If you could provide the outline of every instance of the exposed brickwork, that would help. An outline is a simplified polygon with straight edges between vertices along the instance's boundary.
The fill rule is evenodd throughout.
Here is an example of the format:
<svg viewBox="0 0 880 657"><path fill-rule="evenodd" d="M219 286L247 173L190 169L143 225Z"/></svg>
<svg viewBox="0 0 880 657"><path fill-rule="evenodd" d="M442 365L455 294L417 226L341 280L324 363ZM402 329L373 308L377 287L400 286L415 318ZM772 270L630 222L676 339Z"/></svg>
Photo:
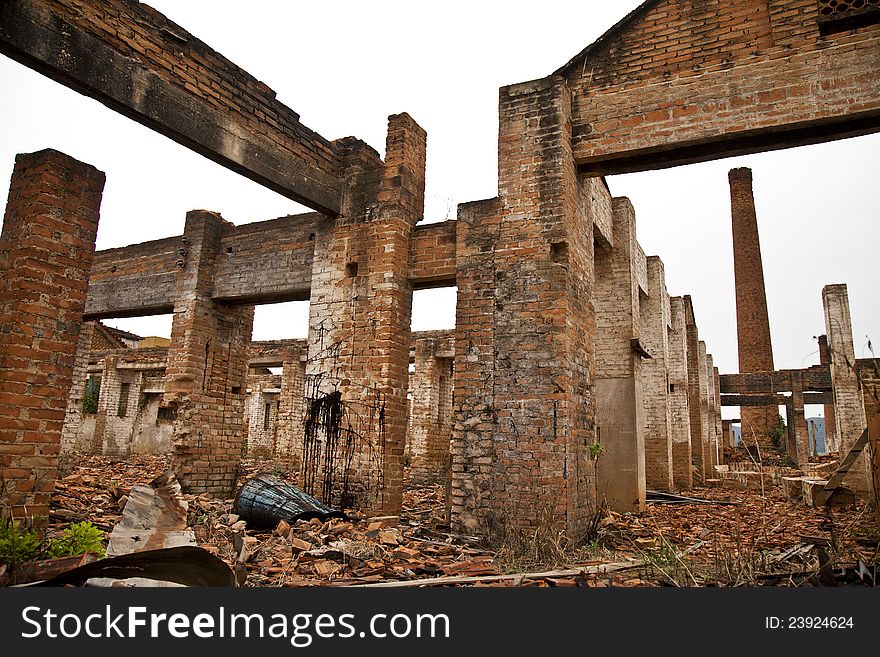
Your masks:
<svg viewBox="0 0 880 657"><path fill-rule="evenodd" d="M685 307L685 299L673 296L670 300L670 328L668 338L668 401L672 458L673 485L676 490L685 490L693 487L693 476L691 466L691 417L689 408L688 345L687 313Z"/></svg>
<svg viewBox="0 0 880 657"><path fill-rule="evenodd" d="M255 372L251 371L248 376L247 381L248 387L244 413L244 420L247 439L247 455L259 458L269 458L274 456L280 423L278 419L280 408L281 375L274 375L266 371Z"/></svg>
<svg viewBox="0 0 880 657"><path fill-rule="evenodd" d="M774 368L760 245L752 186L752 174L750 169L740 168L729 171L733 236L739 369L740 373L763 372L772 372ZM776 426L778 414L777 407L763 407L749 407L741 409L742 430L750 445L758 444L764 450L772 447L772 429Z"/></svg>
<svg viewBox="0 0 880 657"><path fill-rule="evenodd" d="M698 469L704 480L713 476L713 472L711 467L710 446L709 410L708 397L709 392L707 362L707 352L706 343L700 339L698 343L698 361L699 395L701 422L700 426L701 432L701 441L699 458L695 458L695 466L698 462Z"/></svg>
<svg viewBox="0 0 880 657"><path fill-rule="evenodd" d="M165 388L165 403L175 414L172 464L184 490L196 493L206 492L220 498L230 497L236 482L243 443L243 416L247 363L247 346L250 341L253 319L253 306L234 306L212 301L211 294L213 284L212 275L226 223L218 214L202 211L192 211L187 214L182 246L184 266L179 268Z"/></svg>
<svg viewBox="0 0 880 657"><path fill-rule="evenodd" d="M578 532L587 516L592 495L592 469L586 447L592 441L594 412L591 391L593 318L591 305L593 244L588 183L579 185L570 151L569 92L563 80L556 77L503 88L500 93L499 199L459 207L457 254L459 300L456 323L455 422L453 431L451 508L453 528L497 535L546 525Z"/></svg>
<svg viewBox="0 0 880 657"><path fill-rule="evenodd" d="M75 449L82 420L83 411L82 407L90 356L96 335L96 322L82 322L72 374L72 381L67 401L67 406L61 440L61 453Z"/></svg>
<svg viewBox="0 0 880 657"><path fill-rule="evenodd" d="M409 274L415 288L422 288L454 285L456 274L456 228L454 220L420 226L413 231L411 240Z"/></svg>
<svg viewBox="0 0 880 657"><path fill-rule="evenodd" d="M321 217L317 213L277 218L269 221L227 227L223 234L213 276L214 280L212 296L215 300L233 301L237 303L305 300L309 298L311 270L315 233Z"/></svg>
<svg viewBox="0 0 880 657"><path fill-rule="evenodd" d="M671 412L669 404L669 328L671 321L670 298L666 289L664 267L662 260L654 255L647 258L648 295L642 299L640 314L641 322L640 337L645 347L654 357L642 361L641 368L645 417L645 460L646 486L651 489L670 491L674 489L673 472L673 445L671 435Z"/></svg>
<svg viewBox="0 0 880 657"><path fill-rule="evenodd" d="M720 427L717 421L718 410L716 406L715 371L713 355L707 353L706 360L708 425L708 459L707 476L714 479L715 473L714 467L718 464L718 451Z"/></svg>
<svg viewBox="0 0 880 657"><path fill-rule="evenodd" d="M614 248L597 250L595 257L596 288L594 303L596 318L596 386L597 428L604 451L598 461L598 485L600 494L605 496L611 508L618 511L641 511L645 505L645 405L642 384L642 364L640 356L633 350L632 339L638 337L641 320L637 273L640 252L636 239L635 211L627 198L616 198L612 201Z"/></svg>
<svg viewBox="0 0 880 657"><path fill-rule="evenodd" d="M332 143L302 125L297 114L278 101L271 89L146 4L121 0L10 0L0 12L0 46L5 54L39 68L42 72L98 100L198 152L312 208L334 214L339 211L339 157ZM109 71L108 75L94 75L95 70Z"/></svg>
<svg viewBox="0 0 880 657"><path fill-rule="evenodd" d="M426 134L406 113L389 117L385 162L351 153L346 179L351 186L342 215L316 236L309 323L309 357L306 368L305 410L312 421L305 426L304 488L329 503L356 504L363 508L397 513L402 500L403 458L406 430L409 336L412 291L408 275L410 236L423 211ZM332 417L320 416L321 408L338 407Z"/></svg>
<svg viewBox="0 0 880 657"><path fill-rule="evenodd" d="M646 3L628 20L595 43L560 70L573 87L574 154L579 164L589 164L598 174L706 160L721 155L742 154L870 131L871 118L880 108L877 77L880 25L828 36L820 35L816 0L745 0L735 3L718 0L662 0Z"/></svg>
<svg viewBox="0 0 880 657"><path fill-rule="evenodd" d="M702 411L702 401L705 395L700 392L705 386L705 374L701 375L700 358L700 346L699 333L695 322L692 303L689 296L684 296L685 302L687 346L686 354L687 358L688 404L690 418L691 452L690 462L695 476L694 483L703 475L705 459L703 444L703 435L707 432Z"/></svg>
<svg viewBox="0 0 880 657"><path fill-rule="evenodd" d="M837 438L836 427L836 422L834 410L834 403L824 405L825 430L826 434L826 450L830 452L835 452L839 450L839 442ZM830 365L831 360L827 337L826 335L820 335L818 338L820 364L825 365Z"/></svg>
<svg viewBox="0 0 880 657"><path fill-rule="evenodd" d="M409 388L411 397L408 435L406 449L409 460L412 482L418 484L427 484L445 480L451 438L452 358L437 357L444 345L449 347L452 340L425 336L414 340L414 369L409 378Z"/></svg>
<svg viewBox="0 0 880 657"><path fill-rule="evenodd" d="M63 423L70 393L90 268L94 252L104 174L57 151L47 150L16 157L0 240L0 423L0 473L3 483L0 501L7 512L17 516L48 516L49 497L54 487Z"/></svg>
<svg viewBox="0 0 880 657"><path fill-rule="evenodd" d="M306 341L296 341L284 349L284 357L282 365L278 419L275 450L276 457L287 461L294 472L301 472L303 439L303 424L305 420L304 405L305 364L308 348Z"/></svg>
<svg viewBox="0 0 880 657"><path fill-rule="evenodd" d="M875 416L880 415L880 359L876 358L858 359L856 362L861 386L865 412L867 422L869 425Z"/></svg>
<svg viewBox="0 0 880 657"><path fill-rule="evenodd" d="M846 284L826 285L821 292L825 316L825 325L831 361L830 367L833 389L836 427L841 457L846 454L867 426L864 403L858 377L852 334L852 325ZM871 461L863 451L843 482L861 496L873 495L869 483Z"/></svg>

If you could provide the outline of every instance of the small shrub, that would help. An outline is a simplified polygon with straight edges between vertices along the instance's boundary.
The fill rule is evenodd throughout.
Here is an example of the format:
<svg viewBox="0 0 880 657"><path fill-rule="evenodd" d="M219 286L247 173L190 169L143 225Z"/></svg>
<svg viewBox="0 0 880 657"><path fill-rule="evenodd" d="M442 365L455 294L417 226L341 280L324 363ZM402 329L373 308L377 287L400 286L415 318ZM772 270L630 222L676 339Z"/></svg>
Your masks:
<svg viewBox="0 0 880 657"><path fill-rule="evenodd" d="M73 523L59 538L51 540L47 551L49 557L75 556L88 552L98 553L99 558L103 558L106 554L103 544L104 532L87 521Z"/></svg>
<svg viewBox="0 0 880 657"><path fill-rule="evenodd" d="M3 517L0 521L0 563L4 563L14 568L19 564L34 560L40 553L43 542L42 538L38 532L16 520Z"/></svg>

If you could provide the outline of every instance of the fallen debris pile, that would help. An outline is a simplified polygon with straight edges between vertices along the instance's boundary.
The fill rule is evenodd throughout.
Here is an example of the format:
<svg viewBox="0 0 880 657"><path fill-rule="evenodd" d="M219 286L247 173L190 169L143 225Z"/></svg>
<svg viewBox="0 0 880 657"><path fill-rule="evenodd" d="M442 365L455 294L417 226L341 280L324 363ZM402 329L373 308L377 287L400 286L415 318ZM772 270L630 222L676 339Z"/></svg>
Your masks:
<svg viewBox="0 0 880 657"><path fill-rule="evenodd" d="M319 517L280 522L273 528L252 528L234 511L233 500L214 500L204 496L182 495L188 504L187 527L194 532L197 544L233 568L239 586L640 586L833 585L876 582L877 544L871 516L863 505L838 509L813 509L778 496L763 496L753 491L704 487L678 496L656 493L643 514L605 513L596 536L570 553L571 561L541 569L527 565L528 572L513 572L517 567L471 537L450 533L445 513L445 490L440 485L406 489L401 516L363 517L351 511L347 517ZM49 530L56 531L70 521L86 519L109 532L121 519L121 511L133 489L168 469L168 458L134 456L126 461L82 455L69 475L59 480ZM245 460L240 485L264 469L282 476L281 469L266 461Z"/></svg>

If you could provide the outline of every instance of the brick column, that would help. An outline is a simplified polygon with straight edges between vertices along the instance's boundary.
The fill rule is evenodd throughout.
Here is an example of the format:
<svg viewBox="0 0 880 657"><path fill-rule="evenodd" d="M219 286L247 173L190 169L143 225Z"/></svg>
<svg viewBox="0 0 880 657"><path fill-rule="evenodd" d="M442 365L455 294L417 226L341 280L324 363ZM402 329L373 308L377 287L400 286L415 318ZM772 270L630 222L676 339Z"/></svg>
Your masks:
<svg viewBox="0 0 880 657"><path fill-rule="evenodd" d="M92 321L82 322L73 370L71 387L67 402L67 406L61 440L61 453L64 454L75 450L77 437L83 420L83 411L82 407L86 381L88 376L88 365L96 323Z"/></svg>
<svg viewBox="0 0 880 657"><path fill-rule="evenodd" d="M639 336L640 317L639 296L635 267L637 248L634 209L627 198L613 199L613 248L597 251L595 259L596 287L594 302L596 321L596 419L601 442L605 449L598 463L599 490L606 498L611 508L617 511L642 511L645 506L645 445L641 358L633 349L632 339Z"/></svg>
<svg viewBox="0 0 880 657"><path fill-rule="evenodd" d="M707 349L705 341L698 341L699 355L700 402L701 420L701 473L704 479L712 477L713 472L711 467L710 444L710 421L709 402L708 359Z"/></svg>
<svg viewBox="0 0 880 657"><path fill-rule="evenodd" d="M449 437L442 435L440 423L440 379L441 371L435 353L437 344L433 338L423 338L415 341L415 370L410 376L410 387L412 398L408 452L410 457L410 470L413 484L429 484L443 479L447 456L449 452Z"/></svg>
<svg viewBox="0 0 880 657"><path fill-rule="evenodd" d="M683 297L671 297L670 302L670 327L668 341L668 400L672 457L673 487L678 490L686 490L693 487L693 478L691 466L691 421L689 404L688 364L687 339L688 335Z"/></svg>
<svg viewBox="0 0 880 657"><path fill-rule="evenodd" d="M14 516L48 516L50 496L54 488L63 425L71 385L97 230L104 174L57 151L47 150L16 156L0 241L0 473L3 483L0 502Z"/></svg>
<svg viewBox="0 0 880 657"><path fill-rule="evenodd" d="M191 493L207 493L220 498L230 497L234 491L245 437L243 419L248 355L253 319L253 306L236 306L215 302L211 299L214 267L225 222L218 214L197 210L188 213L181 245L174 312L163 403L174 412L172 465L184 490Z"/></svg>
<svg viewBox="0 0 880 657"><path fill-rule="evenodd" d="M590 182L579 185L571 150L570 92L563 78L553 77L500 89L499 200L460 206L457 245L458 291L456 334L455 415L452 450L452 524L456 531L487 534L497 539L510 532L567 529L576 536L589 515L593 480L588 448L593 439L593 413L590 390L594 328L592 310L593 232L586 206Z"/></svg>
<svg viewBox="0 0 880 657"><path fill-rule="evenodd" d="M839 451L839 443L837 436L836 422L834 408L834 403L824 404L825 438L826 452L835 452ZM820 335L818 339L820 364L825 365L830 365L831 361L827 335Z"/></svg>
<svg viewBox="0 0 880 657"><path fill-rule="evenodd" d="M760 245L752 186L752 171L747 168L737 168L729 171L733 236L739 369L741 373L774 371L774 367ZM778 409L772 406L762 407L742 407L741 414L743 436L748 436L746 444L753 444L756 437L762 449L772 447L771 431L777 422Z"/></svg>
<svg viewBox="0 0 880 657"><path fill-rule="evenodd" d="M830 353L832 382L837 437L839 441L840 459L844 457L860 436L867 424L858 376L852 334L852 325L846 284L826 285L822 292L826 331ZM870 464L867 451L863 451L845 478L845 484L853 489L859 496L866 497L870 495Z"/></svg>
<svg viewBox="0 0 880 657"><path fill-rule="evenodd" d="M712 354L707 354L706 358L707 392L708 420L708 463L707 476L715 479L716 473L714 466L718 464L718 428L716 424L716 396L714 370L714 360Z"/></svg>
<svg viewBox="0 0 880 657"><path fill-rule="evenodd" d="M688 379L688 401L690 417L691 439L691 465L697 477L702 477L704 460L703 441L702 436L706 430L703 417L701 388L706 384L700 373L700 345L698 329L691 315L687 325L687 357ZM685 297L689 307L691 298Z"/></svg>
<svg viewBox="0 0 880 657"><path fill-rule="evenodd" d="M367 146L355 140L342 140L336 144L343 153L347 185L342 214L316 235L309 323L309 358L307 362L304 401L303 488L333 506L353 506L368 511L398 513L402 500L412 290L408 274L410 234L423 213L426 134L409 115L402 114L389 117L385 163Z"/></svg>
<svg viewBox="0 0 880 657"><path fill-rule="evenodd" d="M291 471L301 475L303 430L303 400L305 373L305 364L302 358L304 354L303 348L299 346L292 346L287 348L282 366L281 383L281 391L279 396L278 427L275 451L275 456L287 464Z"/></svg>
<svg viewBox="0 0 880 657"><path fill-rule="evenodd" d="M670 415L669 400L668 327L670 323L670 302L665 283L664 265L660 257L650 256L647 260L647 275L648 295L641 307L640 337L643 345L654 357L641 362L642 392L645 416L645 460L646 486L652 489L667 491L673 490L672 443L670 432Z"/></svg>
<svg viewBox="0 0 880 657"><path fill-rule="evenodd" d="M130 441L116 435L115 419L118 409L121 381L117 367L118 357L114 355L106 355L103 360L103 364L94 431L92 438L92 454L127 456L130 446Z"/></svg>
<svg viewBox="0 0 880 657"><path fill-rule="evenodd" d="M794 371L791 375L791 406L793 423L790 428L789 453L792 459L800 465L807 463L810 455L809 444L809 434L805 414L803 388L800 372Z"/></svg>
<svg viewBox="0 0 880 657"><path fill-rule="evenodd" d="M714 391L715 401L714 412L715 414L714 421L716 441L716 463L720 465L724 463L724 451L721 405L720 380L720 373L718 367L713 367L712 375L712 379L714 383Z"/></svg>

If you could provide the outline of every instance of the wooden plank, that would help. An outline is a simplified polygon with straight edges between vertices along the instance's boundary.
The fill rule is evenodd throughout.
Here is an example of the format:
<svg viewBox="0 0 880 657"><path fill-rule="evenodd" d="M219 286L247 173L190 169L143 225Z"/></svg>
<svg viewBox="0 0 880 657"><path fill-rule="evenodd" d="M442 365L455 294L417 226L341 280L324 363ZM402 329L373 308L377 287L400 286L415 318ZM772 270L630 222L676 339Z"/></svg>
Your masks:
<svg viewBox="0 0 880 657"><path fill-rule="evenodd" d="M588 566L572 569L530 573L460 577L454 576L412 580L383 582L350 586L357 587L378 587L385 588L424 587L483 582L513 581L527 579L540 579L562 577L568 577L586 574L606 573L641 566L645 562L639 561L630 561Z"/></svg>
<svg viewBox="0 0 880 657"><path fill-rule="evenodd" d="M869 434L868 428L866 428L847 454L837 469L828 480L824 490L824 501L827 501L833 491L841 485L846 475L868 442Z"/></svg>

